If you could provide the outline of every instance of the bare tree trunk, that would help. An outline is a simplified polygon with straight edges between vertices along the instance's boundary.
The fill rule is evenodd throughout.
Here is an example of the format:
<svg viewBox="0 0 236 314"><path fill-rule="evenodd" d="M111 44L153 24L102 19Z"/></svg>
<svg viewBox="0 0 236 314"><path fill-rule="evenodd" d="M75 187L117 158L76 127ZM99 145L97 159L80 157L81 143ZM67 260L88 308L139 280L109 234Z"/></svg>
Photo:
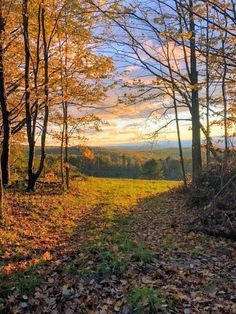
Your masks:
<svg viewBox="0 0 236 314"><path fill-rule="evenodd" d="M64 128L64 122L63 124L63 129L61 133L61 138L60 153L60 163L61 177L61 181L63 187L65 182L64 175L64 131L65 133Z"/></svg>
<svg viewBox="0 0 236 314"><path fill-rule="evenodd" d="M24 43L25 55L25 72L24 76L25 84L25 104L26 118L27 136L29 145L28 162L28 186L27 190L33 190L34 186L35 176L33 172L34 157L35 151L35 140L32 133L32 128L31 123L32 119L31 115L30 94L30 59L29 36L29 28L28 5L28 0L23 0L22 3L23 26Z"/></svg>
<svg viewBox="0 0 236 314"><path fill-rule="evenodd" d="M44 163L46 156L46 140L48 124L49 114L49 67L48 58L49 60L48 51L48 45L46 35L45 17L45 13L44 0L42 0L42 11L41 18L42 28L43 44L43 48L44 54L43 52L44 60L44 99L44 117L42 134L41 139L41 155L39 167L36 173L36 180L38 179L42 172L44 167Z"/></svg>
<svg viewBox="0 0 236 314"><path fill-rule="evenodd" d="M177 133L180 160L182 172L183 177L184 185L187 186L186 174L185 170L183 152L181 138L180 126L179 125L178 110L176 97L175 86L175 84L172 69L170 59L169 47L169 43L168 41L166 45L167 47L167 59L169 72L172 85L172 95L174 106L175 117Z"/></svg>
<svg viewBox="0 0 236 314"><path fill-rule="evenodd" d="M28 171L28 185L27 190L30 191L34 190L35 184L37 179L34 173L34 169L35 149L35 141L37 122L37 118L39 110L38 86L38 78L40 62L40 45L41 23L41 4L39 4L38 13L38 32L37 36L36 53L36 62L34 70L34 87L36 96L35 107L34 113L30 115L30 136L28 136L29 146L29 150ZM28 46L29 44L29 38L28 40ZM30 53L29 51L29 55L30 57ZM30 108L30 103L29 106ZM31 107L30 110L31 112ZM32 127L31 125L32 122Z"/></svg>
<svg viewBox="0 0 236 314"><path fill-rule="evenodd" d="M61 182L64 189L65 182L64 169L64 154L65 134L65 93L64 88L65 90L64 77L64 70L63 57L63 53L62 48L63 44L61 43L60 34L58 33L59 48L60 56L60 73L61 87L62 107L63 120L62 123L61 142L60 149L60 162L61 178Z"/></svg>
<svg viewBox="0 0 236 314"><path fill-rule="evenodd" d="M2 0L0 0L0 101L2 118L3 126L3 140L2 144L1 163L1 173L2 177L3 185L6 186L10 184L10 146L11 132L11 128L9 119L9 115L7 99L5 84L4 60L4 49L3 45L5 32L5 22L2 13L2 9L3 5Z"/></svg>
<svg viewBox="0 0 236 314"><path fill-rule="evenodd" d="M210 160L210 122L209 118L210 111L209 113L210 103L210 97L209 90L210 86L209 65L209 6L207 2L206 7L207 5L206 11L207 9L207 18L206 37L206 122L207 120L206 127L207 134L206 139L206 161L207 165L209 164Z"/></svg>
<svg viewBox="0 0 236 314"><path fill-rule="evenodd" d="M28 0L23 0L22 4L23 26L24 39L25 55L25 103L26 115L27 135L29 146L28 173L28 184L27 191L33 191L36 183L43 170L46 152L45 153L46 143L46 138L49 114L49 109L48 105L49 101L49 90L48 85L49 81L48 66L48 49L49 49L46 36L45 15L44 0L43 0L39 6L38 21L38 28L37 51L37 57L36 68L34 68L34 80L36 96L37 98L37 81L38 77L39 65L40 60L39 55L41 24L42 24L43 47L44 73L44 94L45 98L44 103L44 111L43 128L41 138L41 154L40 163L37 171L34 172L35 142L36 124L38 113L39 108L38 99L36 101L35 109L32 116L31 108L30 93L30 57L29 27L28 6Z"/></svg>
<svg viewBox="0 0 236 314"><path fill-rule="evenodd" d="M228 153L228 136L227 117L228 104L227 95L226 81L227 71L227 63L225 55L225 45L227 38L227 33L225 30L224 36L222 40L222 56L223 66L222 85L222 90L224 117L224 150L223 161L221 167L221 187L223 187L225 182L224 181L224 173L226 169L227 165ZM227 21L225 18L225 28L227 28Z"/></svg>
<svg viewBox="0 0 236 314"><path fill-rule="evenodd" d="M11 137L11 130L9 121L8 119L9 115L7 112L5 119L3 119L3 140L2 147L1 164L1 168L3 185L6 186L10 185L10 157ZM1 91L1 87L0 89Z"/></svg>
<svg viewBox="0 0 236 314"><path fill-rule="evenodd" d="M3 195L4 197L3 190L2 177L1 175L0 182L0 220L2 223L3 225L5 221L5 215L3 201Z"/></svg>
<svg viewBox="0 0 236 314"><path fill-rule="evenodd" d="M67 71L68 61L68 38L67 29L66 30L65 50L65 92L66 100L64 104L64 116L65 136L65 152L66 178L66 188L69 189L70 187L70 177L69 158L69 142L68 123L68 75ZM65 21L66 29L67 27L67 10L65 7Z"/></svg>
<svg viewBox="0 0 236 314"><path fill-rule="evenodd" d="M228 104L227 97L226 81L227 69L227 62L225 56L225 44L227 37L227 33L226 31L224 37L222 40L222 49L223 67L222 86L223 108L224 106L224 160L225 164L227 162L228 150L228 136L227 117Z"/></svg>
<svg viewBox="0 0 236 314"><path fill-rule="evenodd" d="M190 30L191 34L190 43L190 51L191 73L190 77L192 88L192 93L191 97L192 105L192 153L193 173L192 175L193 183L197 183L201 173L202 169L201 148L200 121L199 106L198 83L197 61L196 54L196 47L195 28L193 0L189 0L189 8Z"/></svg>
<svg viewBox="0 0 236 314"><path fill-rule="evenodd" d="M5 215L3 201L3 195L4 197L3 190L3 184L2 179L1 166L0 169L0 221L3 225L5 221Z"/></svg>
<svg viewBox="0 0 236 314"><path fill-rule="evenodd" d="M185 170L184 161L182 145L181 140L180 128L179 123L178 114L178 110L176 100L174 100L175 117L176 121L177 134L178 140L179 151L180 159L181 166L182 172L183 177L184 185L187 186L186 174Z"/></svg>
<svg viewBox="0 0 236 314"><path fill-rule="evenodd" d="M68 104L66 100L65 105L65 156L66 174L66 186L68 190L70 186L70 177L69 160L69 150L68 152L69 146L69 142L68 125Z"/></svg>

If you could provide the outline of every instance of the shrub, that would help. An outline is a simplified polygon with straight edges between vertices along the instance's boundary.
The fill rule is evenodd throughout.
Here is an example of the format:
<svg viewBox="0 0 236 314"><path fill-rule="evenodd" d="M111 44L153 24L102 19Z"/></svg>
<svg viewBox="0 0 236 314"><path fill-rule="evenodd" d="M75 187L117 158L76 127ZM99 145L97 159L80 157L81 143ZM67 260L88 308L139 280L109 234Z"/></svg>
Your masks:
<svg viewBox="0 0 236 314"><path fill-rule="evenodd" d="M187 206L192 209L194 208L198 210L198 219L194 221L195 227L199 228L209 234L223 236L231 238L236 238L236 164L234 158L223 164L219 163L213 163L204 169L197 185L190 185L187 196Z"/></svg>

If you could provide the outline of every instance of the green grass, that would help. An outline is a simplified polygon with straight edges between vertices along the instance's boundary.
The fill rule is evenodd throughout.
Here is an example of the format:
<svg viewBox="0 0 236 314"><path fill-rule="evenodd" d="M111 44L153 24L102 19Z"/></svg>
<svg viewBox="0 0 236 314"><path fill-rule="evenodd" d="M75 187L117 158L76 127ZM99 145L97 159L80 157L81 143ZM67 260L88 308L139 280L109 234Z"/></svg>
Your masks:
<svg viewBox="0 0 236 314"><path fill-rule="evenodd" d="M137 243L132 240L128 238L127 238L123 240L123 245L121 245L120 250L125 253L133 252L135 251L137 247Z"/></svg>
<svg viewBox="0 0 236 314"><path fill-rule="evenodd" d="M113 274L120 275L126 271L131 260L136 262L149 263L153 260L153 255L151 251L133 241L130 226L135 223L135 215L132 215L132 209L140 202L147 198L149 199L160 193L167 191L170 187L177 186L177 182L122 179L107 179L89 178L88 181L79 181L79 193L77 197L81 206L88 208L92 206L95 210L95 214L96 218L85 231L86 236L88 239L82 251L83 256L79 266L79 272L84 275L92 273L96 276L108 276ZM89 259L96 262L88 264ZM78 182L73 182L74 186Z"/></svg>
<svg viewBox="0 0 236 314"><path fill-rule="evenodd" d="M0 281L2 281L2 286L0 292L0 298L2 297L3 298L8 296L12 291L16 291L17 293L24 294L32 293L35 289L35 288L40 286L40 285L43 281L43 276L38 272L36 268L32 267L31 267L26 271L19 271L15 273L11 274L11 278L6 279L6 276L1 276L0 274ZM14 284L14 288L13 288L8 285L8 281L10 281L11 280Z"/></svg>
<svg viewBox="0 0 236 314"><path fill-rule="evenodd" d="M131 261L146 263L152 262L153 256L150 250L132 241L131 225L135 223L136 216L131 213L139 203L153 198L156 194L164 192L178 185L178 182L122 179L89 178L83 181L77 180L73 181L71 191L60 195L53 195L45 193L37 193L30 195L18 192L10 191L13 202L17 202L19 209L24 208L21 218L10 216L11 226L9 230L0 228L0 251L3 255L6 250L9 257L9 265L0 262L0 266L7 267L7 271L3 272L3 277L7 278L3 288L10 291L13 286L22 293L32 292L42 281L47 265L40 264L39 268L31 269L31 262L33 266L35 260L42 261L41 243L52 256L51 265L53 261L53 253L61 244L63 238L66 246L74 250L77 254L75 259L71 265L62 265L61 273L98 277L114 275L121 276L128 270ZM79 247L77 242L70 242L70 238L75 235L81 235L84 240ZM24 257L27 256L26 272L21 270L24 265Z"/></svg>
<svg viewBox="0 0 236 314"><path fill-rule="evenodd" d="M173 302L167 299L164 294L160 292L157 288L155 288L152 286L141 286L139 287L135 287L132 291L131 295L129 299L130 303L134 309L135 313L139 314L150 313L148 314L153 314L162 312L167 313L172 307L173 309Z"/></svg>
<svg viewBox="0 0 236 314"><path fill-rule="evenodd" d="M168 234L163 237L162 242L160 245L160 247L166 250L176 250L178 248L172 234Z"/></svg>
<svg viewBox="0 0 236 314"><path fill-rule="evenodd" d="M132 258L136 261L144 263L148 263L152 262L152 261L154 257L153 253L149 250L140 245L136 248L135 247L134 253L132 257Z"/></svg>
<svg viewBox="0 0 236 314"><path fill-rule="evenodd" d="M35 273L18 272L16 276L16 287L18 291L22 294L29 293L33 292L36 287L41 286L39 285L43 282L43 278L41 275L34 272Z"/></svg>

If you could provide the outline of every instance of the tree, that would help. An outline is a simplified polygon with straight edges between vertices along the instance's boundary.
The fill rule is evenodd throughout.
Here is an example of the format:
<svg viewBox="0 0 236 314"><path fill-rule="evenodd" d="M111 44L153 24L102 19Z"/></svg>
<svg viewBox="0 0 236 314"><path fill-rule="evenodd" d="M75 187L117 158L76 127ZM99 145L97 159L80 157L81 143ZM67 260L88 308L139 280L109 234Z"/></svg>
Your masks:
<svg viewBox="0 0 236 314"><path fill-rule="evenodd" d="M158 179L162 178L162 174L163 175L160 163L154 159L150 159L144 163L142 171L143 175L144 178L153 179Z"/></svg>
<svg viewBox="0 0 236 314"><path fill-rule="evenodd" d="M219 84L219 67L222 71L222 52L219 48L222 32L227 32L232 42L236 35L226 26L222 26L222 18L219 22L213 13L219 13L230 21L235 21L232 13L236 10L232 3L227 4L227 10L224 11L223 6L216 1L209 2L203 1L188 1L176 0L173 4L157 0L150 2L144 2L136 1L131 4L106 1L101 5L96 2L92 2L99 12L106 16L114 30L113 35L108 40L116 45L116 50L121 57L139 69L143 76L139 75L139 79L134 80L133 84L125 84L126 88L136 88L135 92L127 97L130 104L138 102L156 101L157 107L151 114L158 112L158 120L163 121L166 117L169 121L156 130L155 135L173 122L184 120L191 121L192 137L193 180L196 184L201 173L202 164L201 147L201 131L206 138L209 161L209 150L214 157L218 159L212 138L210 138L210 117L216 116L219 122L222 118L229 123L229 111L226 107L222 115L219 109L220 103L215 110L219 95L213 92ZM227 77L222 85L225 90L230 73L232 82L233 72L227 66ZM178 111L183 111L184 107L190 118L178 118ZM227 52L225 56L228 65L234 63L234 57ZM173 47L171 54L166 53L169 46ZM180 136L177 125L178 142L181 144ZM202 112L207 108L207 113L203 119ZM206 96L206 101L202 102L203 92ZM207 55L207 65L204 63ZM208 73L211 69L211 79ZM204 38L208 37L206 44ZM173 100L174 106L169 100ZM205 90L206 83L208 91ZM173 109L175 113L173 118Z"/></svg>
<svg viewBox="0 0 236 314"><path fill-rule="evenodd" d="M92 30L95 25L95 21L91 19L93 13L84 15L83 11L87 9L86 2L79 4L72 2L66 4L63 9L61 22L57 26L57 36L59 51L59 65L60 81L59 86L61 99L58 100L62 108L61 150L61 161L62 181L69 189L69 148L71 139L74 134L79 134L81 126L88 125L93 125L97 131L102 122L93 114L83 114L85 108L93 109L105 97L107 92L111 86L106 81L111 75L114 68L111 58L95 54L94 49L88 48L94 40ZM73 118L69 111L73 110L73 115L78 115L78 118ZM74 10L78 13L78 17L75 18ZM79 24L79 28L76 32L75 30ZM82 7L85 3L85 8Z"/></svg>
<svg viewBox="0 0 236 314"><path fill-rule="evenodd" d="M3 185L2 181L1 166L0 168L0 223L4 223L5 215L3 204Z"/></svg>
<svg viewBox="0 0 236 314"><path fill-rule="evenodd" d="M23 106L22 97L22 93L20 89L23 77L20 69L22 52L20 40L20 35L21 33L19 15L20 17L19 6L19 1L0 1L0 80L0 105L2 121L3 139L1 155L1 163L3 183L5 187L10 184L10 151L12 134L13 135L18 132L22 127L20 121L22 121L22 110Z"/></svg>
<svg viewBox="0 0 236 314"><path fill-rule="evenodd" d="M3 140L2 144L1 165L1 170L2 168L1 174L3 181L3 185L8 185L10 181L10 171L9 167L10 151L10 142L11 132L9 118L9 109L8 105L5 78L4 52L5 46L5 28L6 20L3 15L3 12L5 8L5 3L1 0L0 3L0 101L2 118L3 126Z"/></svg>
<svg viewBox="0 0 236 314"><path fill-rule="evenodd" d="M196 46L196 33L195 28L196 28L195 24L194 9L193 1L191 0L189 2L189 21L190 43L190 80L192 92L191 98L192 130L192 149L193 171L192 175L193 177L193 183L197 183L202 171L201 143L200 124L200 117L199 98L198 75L197 65Z"/></svg>

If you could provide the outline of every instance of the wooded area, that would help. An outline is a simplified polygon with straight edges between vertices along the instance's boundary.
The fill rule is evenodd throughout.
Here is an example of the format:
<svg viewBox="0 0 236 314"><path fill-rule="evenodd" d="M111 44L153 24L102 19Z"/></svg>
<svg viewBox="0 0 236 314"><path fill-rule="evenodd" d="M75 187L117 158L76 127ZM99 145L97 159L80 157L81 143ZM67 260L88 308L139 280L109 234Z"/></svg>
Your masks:
<svg viewBox="0 0 236 314"><path fill-rule="evenodd" d="M2 176L4 186L10 185L10 148L12 140L26 136L29 148L28 161L28 190L33 190L36 182L42 172L46 155L46 140L51 124L59 125L58 133L61 143L62 178L66 175L65 183L69 187L69 163L68 150L71 133L78 131L78 125L85 123L94 124L95 129L99 127L99 118L92 115L73 117L70 109L74 106L77 111L97 104L105 96L108 89L113 86L110 79L115 68L111 57L95 54L95 47L104 44L107 40L104 33L94 32L100 23L105 23L112 29L108 31L108 41L118 46L122 45L129 61L145 70L150 79L148 83L140 77L127 86L136 92L126 94L126 101L133 103L157 98L164 100L154 112L160 111L163 118L172 112L173 119L167 121L167 125L175 121L178 138L183 177L185 182L185 170L182 150L180 121L191 119L192 129L192 168L193 182L197 183L202 169L201 132L205 135L206 156L207 164L217 157L211 131L213 124L222 124L224 129L224 160L227 164L227 157L233 146L235 103L235 62L234 58L235 40L235 4L231 2L222 5L216 2L210 3L202 1L192 2L175 1L168 3L157 1L143 4L138 2L130 4L118 2L100 4L90 1L83 1L79 4L72 1L65 2L43 1L33 2L1 1L1 76L2 150ZM35 167L35 146L40 142L41 154L39 163ZM179 117L184 110L189 110L190 118ZM68 126L73 124L73 131Z"/></svg>
<svg viewBox="0 0 236 314"><path fill-rule="evenodd" d="M203 254L195 265L193 247L187 246L185 254L184 246L172 237L176 231L188 243L188 233L195 236L194 244L198 249L198 234L232 239L227 242L222 241L229 252L218 256L221 265L235 261L236 215L236 6L235 0L133 0L58 0L0 0L0 101L1 137L0 198L0 253L3 257L0 263L0 279L9 283L0 285L0 313L68 313L120 313L236 313L236 295L228 288L233 276L229 266L225 272L228 282L213 284L217 291L214 296L207 295L208 303L199 291L190 296L188 284L181 279L181 287L170 288L168 269L178 268L177 272L191 277L192 283L201 286L199 275ZM127 110L122 119L129 120L128 109L137 108L151 123L150 132L147 136L150 141L157 141L174 131L178 147L177 156L155 150L151 153L147 150L131 152L109 148L89 147L85 142L109 126L105 113L114 115L121 108ZM52 280L51 274L56 271L55 282L62 282L57 267L60 263L63 272L67 266L78 267L82 282L65 284L59 292L47 286L39 291L39 284L31 281L36 273ZM90 295L93 284L105 291L103 280L119 284L122 296L116 291L111 295L106 291L107 304L100 305L104 296L97 292L97 299ZM198 268L194 274L185 266L179 271L178 251L182 259L186 258ZM191 156L184 145L187 129L191 130ZM29 280L20 286L19 271L23 271L23 277L30 273ZM217 241L211 243L212 250L206 258L210 268L216 267L209 261ZM153 275L158 267L164 266L164 278ZM125 231L127 226L130 247L126 252ZM204 239L199 236L201 250L208 250ZM136 226L143 224L147 227L152 224L153 230L140 227L141 235ZM121 234L117 243L113 231ZM45 297L31 297L35 291ZM80 294L77 284L87 291ZM172 213L169 198L175 203ZM163 263L158 261L157 254L163 256ZM163 230L160 222L168 220ZM93 249L90 241L98 242ZM58 218L58 230L53 228ZM42 238L33 231L36 227ZM60 237L65 247L60 248ZM159 283L162 290L155 290ZM139 237L144 245L138 245ZM46 308L40 308L41 300ZM138 283L147 285L137 288ZM221 287L224 297L219 296ZM134 233L134 243L130 240ZM144 215L147 210L149 218Z"/></svg>

